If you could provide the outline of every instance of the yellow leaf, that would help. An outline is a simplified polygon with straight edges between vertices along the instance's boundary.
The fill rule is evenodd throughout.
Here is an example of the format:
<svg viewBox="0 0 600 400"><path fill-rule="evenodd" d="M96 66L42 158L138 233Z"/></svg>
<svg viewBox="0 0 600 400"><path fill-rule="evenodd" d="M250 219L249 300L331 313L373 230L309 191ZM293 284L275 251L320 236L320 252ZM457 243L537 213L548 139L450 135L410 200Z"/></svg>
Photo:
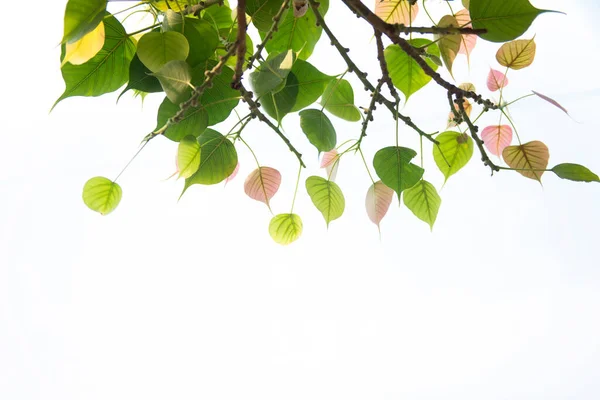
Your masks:
<svg viewBox="0 0 600 400"><path fill-rule="evenodd" d="M532 64L534 60L536 51L536 45L533 38L530 40L517 40L506 43L501 46L496 55L497 61L503 66L516 70L524 68Z"/></svg>
<svg viewBox="0 0 600 400"><path fill-rule="evenodd" d="M104 46L105 38L105 30L104 23L102 21L95 29L84 36L79 40L75 42L66 44L65 55L61 65L61 68L63 66L68 62L75 65L80 65L85 63L95 56Z"/></svg>
<svg viewBox="0 0 600 400"><path fill-rule="evenodd" d="M537 180L541 183L541 177L547 167L549 159L549 151L546 145L539 141L533 141L517 146L509 146L504 149L502 154L505 162L512 168L525 177L532 179Z"/></svg>
<svg viewBox="0 0 600 400"><path fill-rule="evenodd" d="M412 22L416 17L419 9L416 3L411 7L408 0L375 0L375 14L387 23L394 24L402 24L406 26L410 26Z"/></svg>

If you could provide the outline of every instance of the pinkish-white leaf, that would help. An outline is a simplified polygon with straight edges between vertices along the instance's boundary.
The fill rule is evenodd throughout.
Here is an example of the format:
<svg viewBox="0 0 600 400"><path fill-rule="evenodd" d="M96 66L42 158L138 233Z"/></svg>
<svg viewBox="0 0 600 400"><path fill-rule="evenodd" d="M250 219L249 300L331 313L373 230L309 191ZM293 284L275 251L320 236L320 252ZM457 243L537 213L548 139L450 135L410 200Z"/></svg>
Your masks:
<svg viewBox="0 0 600 400"><path fill-rule="evenodd" d="M481 133L481 137L485 145L491 153L497 156L501 155L504 149L510 145L512 140L513 132L510 126L506 125L495 125L493 126L489 126L483 129Z"/></svg>
<svg viewBox="0 0 600 400"><path fill-rule="evenodd" d="M556 107L560 109L568 115L570 115L569 114L566 108L565 108L556 101L553 99L547 96L542 94L535 91L532 91L533 93L542 99L548 102Z"/></svg>
<svg viewBox="0 0 600 400"><path fill-rule="evenodd" d="M327 178L332 181L334 181L337 174L338 169L340 160L340 157L336 149L333 149L324 153L322 159L320 167L322 168L326 168Z"/></svg>
<svg viewBox="0 0 600 400"><path fill-rule="evenodd" d="M279 188L281 181L281 174L276 169L269 167L259 167L250 174L246 179L244 185L245 193L252 199L263 202L269 206L269 201L276 193Z"/></svg>
<svg viewBox="0 0 600 400"><path fill-rule="evenodd" d="M394 191L380 181L376 181L369 189L367 193L365 203L368 216L371 221L378 226L386 214L392 201L393 197Z"/></svg>
<svg viewBox="0 0 600 400"><path fill-rule="evenodd" d="M477 35L461 35L461 45L459 50L459 54L465 54L468 60L470 59L470 55L476 45L477 41ZM461 28L472 28L471 19L468 9L463 9L455 14L456 20Z"/></svg>
<svg viewBox="0 0 600 400"><path fill-rule="evenodd" d="M487 80L487 86L490 91L496 91L508 85L509 81L505 75L499 71L492 69L490 69Z"/></svg>
<svg viewBox="0 0 600 400"><path fill-rule="evenodd" d="M236 177L239 171L240 166L239 162L238 162L233 172L229 175L225 181L225 185Z"/></svg>

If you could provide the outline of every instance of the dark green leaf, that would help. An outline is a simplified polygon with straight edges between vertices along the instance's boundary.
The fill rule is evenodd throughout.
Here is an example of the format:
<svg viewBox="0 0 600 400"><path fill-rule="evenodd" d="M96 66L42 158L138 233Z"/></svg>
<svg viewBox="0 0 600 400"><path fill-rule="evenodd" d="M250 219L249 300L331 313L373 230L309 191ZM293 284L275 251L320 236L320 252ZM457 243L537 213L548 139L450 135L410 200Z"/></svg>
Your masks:
<svg viewBox="0 0 600 400"><path fill-rule="evenodd" d="M378 151L374 157L373 164L377 174L384 184L395 191L398 195L399 199L403 190L413 187L422 177L424 172L422 168L410 162L417 154L414 150L402 147L386 147Z"/></svg>
<svg viewBox="0 0 600 400"><path fill-rule="evenodd" d="M334 148L337 140L335 130L330 120L321 110L315 109L307 109L300 112L300 125L303 131L311 143L317 148L319 152L325 152Z"/></svg>
<svg viewBox="0 0 600 400"><path fill-rule="evenodd" d="M268 93L259 98L264 110L273 118L280 122L286 114L290 112L296 102L299 90L297 77L292 73L289 74L286 80L286 86L281 90L275 93Z"/></svg>
<svg viewBox="0 0 600 400"><path fill-rule="evenodd" d="M164 91L158 79L151 75L151 71L145 67L136 54L131 61L129 71L129 81L127 86L119 96L119 98L126 92L131 89L132 89L147 93L154 93Z"/></svg>
<svg viewBox="0 0 600 400"><path fill-rule="evenodd" d="M564 163L555 166L551 169L558 177L569 180L573 181L586 182L600 182L599 177L587 168L581 165L569 163Z"/></svg>
<svg viewBox="0 0 600 400"><path fill-rule="evenodd" d="M225 65L220 75L217 75L213 78L211 87L205 90L200 102L207 112L209 116L209 126L214 125L227 119L239 102L240 96L239 92L231 88L231 82L233 78L233 70ZM194 69L192 84L198 87L205 79L204 70L212 69L216 65L216 61L210 60L206 62L205 67L201 64Z"/></svg>
<svg viewBox="0 0 600 400"><path fill-rule="evenodd" d="M64 19L64 35L61 43L71 43L80 39L88 33L94 30L104 18L107 4L107 0L69 0L66 7Z"/></svg>
<svg viewBox="0 0 600 400"><path fill-rule="evenodd" d="M259 31L268 31L273 24L273 18L282 6L282 0L246 0L246 13L251 16L252 22ZM285 10L283 17L285 18L285 14L289 11Z"/></svg>
<svg viewBox="0 0 600 400"><path fill-rule="evenodd" d="M191 108L184 114L183 120L176 124L170 126L164 134L168 139L178 142L186 136L190 135L197 137L205 131L208 125L208 113L201 107ZM156 131L157 130L164 126L170 118L174 116L179 110L179 105L174 104L167 98L165 98L158 110L157 125Z"/></svg>
<svg viewBox="0 0 600 400"><path fill-rule="evenodd" d="M213 56L220 42L219 36L217 30L214 29L210 22L193 18L185 18L183 33L188 41L190 50L186 60L191 67L193 67L207 60Z"/></svg>
<svg viewBox="0 0 600 400"><path fill-rule="evenodd" d="M250 74L250 81L255 92L259 97L269 92L274 91L281 90L293 66L295 59L294 53L290 50L267 58L266 62L262 63L255 71Z"/></svg>
<svg viewBox="0 0 600 400"><path fill-rule="evenodd" d="M321 72L311 64L302 60L297 60L292 68L291 72L297 80L298 84L298 92L295 103L291 111L298 111L314 103L323 94L326 87L335 78ZM289 81L285 86L291 86Z"/></svg>

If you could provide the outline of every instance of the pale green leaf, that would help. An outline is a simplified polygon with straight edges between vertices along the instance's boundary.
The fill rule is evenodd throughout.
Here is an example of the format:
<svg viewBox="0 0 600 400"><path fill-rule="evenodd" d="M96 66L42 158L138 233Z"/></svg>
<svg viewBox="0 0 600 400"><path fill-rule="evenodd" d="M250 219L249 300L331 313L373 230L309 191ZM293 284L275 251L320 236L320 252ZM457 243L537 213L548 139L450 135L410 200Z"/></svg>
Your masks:
<svg viewBox="0 0 600 400"><path fill-rule="evenodd" d="M201 147L196 137L189 135L181 140L178 147L177 158L177 163L179 171L179 177L182 177L186 179L193 175L199 169L201 158Z"/></svg>
<svg viewBox="0 0 600 400"><path fill-rule="evenodd" d="M352 87L349 82L343 79L336 79L338 80L331 81L326 88L321 98L321 103L325 109L334 115L345 120L353 122L361 120L361 115L359 110L354 103L354 95Z"/></svg>
<svg viewBox="0 0 600 400"><path fill-rule="evenodd" d="M118 205L122 196L122 189L118 184L104 177L94 177L87 181L84 186L82 195L84 203L91 209L104 215L106 215L113 211Z"/></svg>
<svg viewBox="0 0 600 400"><path fill-rule="evenodd" d="M149 32L142 36L138 42L137 49L137 54L141 62L152 72L157 72L167 63L174 60L185 61L189 54L189 45L185 36L179 32L173 31L165 32Z"/></svg>
<svg viewBox="0 0 600 400"><path fill-rule="evenodd" d="M292 213L287 214L279 214L272 218L269 225L269 234L276 243L283 245L288 245L297 240L301 235L303 227L301 218L297 215Z"/></svg>
<svg viewBox="0 0 600 400"><path fill-rule="evenodd" d="M191 83L191 79L192 79L190 67L185 61L175 60L167 63L157 72L154 75L159 81L163 89L170 101L176 104L180 104L190 97Z"/></svg>
<svg viewBox="0 0 600 400"><path fill-rule="evenodd" d="M318 176L312 176L306 179L306 189L315 207L322 213L327 225L332 221L341 217L345 208L345 200L342 191L336 183Z"/></svg>
<svg viewBox="0 0 600 400"><path fill-rule="evenodd" d="M449 177L457 172L466 165L473 155L473 141L468 135L452 131L446 131L435 137L439 144L433 146L433 157L439 169L444 175L446 182Z"/></svg>
<svg viewBox="0 0 600 400"><path fill-rule="evenodd" d="M416 217L429 224L431 229L433 228L441 203L441 199L433 185L425 180L422 180L411 188L404 191L404 203L413 213Z"/></svg>

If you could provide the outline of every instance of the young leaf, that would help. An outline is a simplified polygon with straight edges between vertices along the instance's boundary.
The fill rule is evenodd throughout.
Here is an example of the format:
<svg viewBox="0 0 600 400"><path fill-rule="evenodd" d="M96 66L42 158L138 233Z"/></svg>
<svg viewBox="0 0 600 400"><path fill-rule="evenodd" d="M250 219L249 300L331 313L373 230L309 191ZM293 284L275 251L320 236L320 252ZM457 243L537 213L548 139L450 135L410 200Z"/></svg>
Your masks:
<svg viewBox="0 0 600 400"><path fill-rule="evenodd" d="M459 88L465 91L470 92L476 92L476 87L471 83L463 83L459 85Z"/></svg>
<svg viewBox="0 0 600 400"><path fill-rule="evenodd" d="M493 42L506 42L517 38L526 32L536 17L541 14L548 11L535 8L528 0L474 0L470 2L469 9L474 29L487 29L486 33L479 35L484 39Z"/></svg>
<svg viewBox="0 0 600 400"><path fill-rule="evenodd" d="M375 0L375 14L384 21L390 24L401 24L405 26L411 26L412 22L417 16L419 9L418 5L416 2L411 6L408 0Z"/></svg>
<svg viewBox="0 0 600 400"><path fill-rule="evenodd" d="M539 181L541 184L541 177L547 167L549 159L549 152L547 146L543 143L539 141L533 141L517 146L510 146L505 148L502 154L505 162L512 168L525 177Z"/></svg>
<svg viewBox="0 0 600 400"><path fill-rule="evenodd" d="M435 35L435 38L438 42L439 50L442 58L451 76L453 76L452 71L452 67L455 59L458 54L462 44L462 35ZM458 28L460 26L455 17L451 15L446 15L439 20L437 27L453 27Z"/></svg>
<svg viewBox="0 0 600 400"><path fill-rule="evenodd" d="M470 117L472 110L472 105L468 100L463 98L463 107L468 117ZM455 119L456 117L454 112L450 112L448 118L447 128L453 127L457 126ZM455 110L460 111L458 104L454 104Z"/></svg>
<svg viewBox="0 0 600 400"><path fill-rule="evenodd" d="M302 221L298 215L290 213L288 214L279 214L272 218L269 225L269 234L276 243L283 245L288 245L296 240L300 237L303 228Z"/></svg>
<svg viewBox="0 0 600 400"><path fill-rule="evenodd" d="M343 79L338 79L340 80L331 81L327 86L321 98L321 103L325 109L334 115L345 120L353 122L361 120L361 115L359 110L354 104L354 95L352 87L349 82Z"/></svg>
<svg viewBox="0 0 600 400"><path fill-rule="evenodd" d="M141 62L152 72L157 72L167 63L174 60L185 61L189 54L189 43L183 34L173 31L165 32L150 32L143 35L140 39L137 46L137 54Z"/></svg>
<svg viewBox="0 0 600 400"><path fill-rule="evenodd" d="M300 124L301 128L311 143L316 147L319 152L325 152L334 148L336 144L336 133L334 128L328 117L320 110L314 109L307 109L300 112Z"/></svg>
<svg viewBox="0 0 600 400"><path fill-rule="evenodd" d="M470 63L470 57L471 53L474 49L477 43L477 35L471 34L462 34L461 37L461 45L459 50L459 54L465 54L467 58L468 63ZM455 14L456 22L457 20L459 27L472 28L471 19L468 9L462 9Z"/></svg>
<svg viewBox="0 0 600 400"><path fill-rule="evenodd" d="M390 45L385 49L384 54L389 70L389 74L395 87L402 91L408 100L411 96L430 82L432 78L424 72L415 60L407 54L397 45ZM409 43L415 47L421 48L425 48L427 53L436 57L440 57L440 51L437 45L427 39L418 38L409 40ZM424 60L433 70L437 70L438 66L429 57Z"/></svg>
<svg viewBox="0 0 600 400"><path fill-rule="evenodd" d="M565 114L569 115L569 114L566 108L565 108L555 100L547 96L542 94L535 91L532 91L533 93L542 99L548 102L558 108L562 110Z"/></svg>
<svg viewBox="0 0 600 400"><path fill-rule="evenodd" d="M168 99L175 104L179 104L188 99L191 86L191 72L188 64L185 61L175 60L167 63L157 72L154 75L159 81Z"/></svg>
<svg viewBox="0 0 600 400"><path fill-rule="evenodd" d="M250 174L247 177L244 184L244 191L250 198L264 203L270 207L269 201L277 192L281 183L281 174L276 169L269 167L259 167Z"/></svg>
<svg viewBox="0 0 600 400"><path fill-rule="evenodd" d="M368 189L365 201L365 205L369 219L379 227L381 221L386 215L393 198L394 191L382 182L381 181L377 181Z"/></svg>
<svg viewBox="0 0 600 400"><path fill-rule="evenodd" d="M200 106L195 108L193 107L186 111L182 119L176 124L171 125L163 135L169 139L178 142L186 136L190 135L197 137L205 131L208 126L208 115L206 110ZM159 107L157 118L157 130L164 126L170 118L177 114L180 108L179 105L172 102L166 97Z"/></svg>
<svg viewBox="0 0 600 400"><path fill-rule="evenodd" d="M449 177L457 172L466 165L473 155L473 141L468 135L452 131L446 131L436 137L440 145L433 146L433 152L434 160L447 181Z"/></svg>
<svg viewBox="0 0 600 400"><path fill-rule="evenodd" d="M64 19L64 35L61 43L72 43L79 40L92 31L102 22L106 12L107 0L70 0L67 2Z"/></svg>
<svg viewBox="0 0 600 400"><path fill-rule="evenodd" d="M509 81L505 75L499 71L492 69L490 69L487 80L487 86L489 90L493 92L498 90L508 85Z"/></svg>
<svg viewBox="0 0 600 400"><path fill-rule="evenodd" d="M573 181L584 182L600 182L600 180L598 176L587 168L581 165L569 163L565 163L554 166L552 170L558 177L569 180Z"/></svg>
<svg viewBox="0 0 600 400"><path fill-rule="evenodd" d="M82 195L84 203L91 209L104 215L106 215L113 211L118 205L122 196L122 189L118 184L104 177L95 177L88 180L84 186Z"/></svg>
<svg viewBox="0 0 600 400"><path fill-rule="evenodd" d="M335 181L335 180L339 166L340 161L340 157L336 148L324 153L321 161L320 168L326 168L326 173L328 180Z"/></svg>
<svg viewBox="0 0 600 400"><path fill-rule="evenodd" d="M495 155L499 157L507 146L509 146L512 140L513 132L510 126L506 125L495 125L493 126L489 126L483 129L481 133L481 137L485 145L490 152Z"/></svg>
<svg viewBox="0 0 600 400"><path fill-rule="evenodd" d="M425 180L422 180L411 188L407 189L404 193L404 202L408 209L410 209L416 217L429 224L432 231L441 203L441 199L433 185Z"/></svg>
<svg viewBox="0 0 600 400"><path fill-rule="evenodd" d="M100 24L92 31L88 33L80 39L72 43L67 42L65 46L65 54L61 66L68 62L75 65L79 65L83 64L91 59L103 48L105 40L105 30L104 23L100 21Z"/></svg>
<svg viewBox="0 0 600 400"><path fill-rule="evenodd" d="M201 158L201 147L195 136L189 135L181 140L178 147L177 162L179 173L179 177L182 177L186 179L193 175L199 169Z"/></svg>
<svg viewBox="0 0 600 400"><path fill-rule="evenodd" d="M271 56L268 57L266 61L250 74L250 82L256 94L260 97L269 92L281 90L285 84L287 76L291 72L295 59L295 54L290 49L288 51Z"/></svg>
<svg viewBox="0 0 600 400"><path fill-rule="evenodd" d="M502 45L496 54L496 58L499 64L512 69L517 70L530 66L534 61L536 50L536 45L533 38L530 40L517 40L506 43Z"/></svg>
<svg viewBox="0 0 600 400"><path fill-rule="evenodd" d="M330 222L341 217L345 208L345 200L342 191L336 183L317 176L312 176L306 179L306 189L314 205L322 214L328 227Z"/></svg>
<svg viewBox="0 0 600 400"><path fill-rule="evenodd" d="M373 160L373 164L377 174L383 183L397 193L400 201L400 196L403 191L415 185L423 176L424 170L420 167L409 162L418 154L414 150L402 147L386 147L378 151L375 155Z"/></svg>

